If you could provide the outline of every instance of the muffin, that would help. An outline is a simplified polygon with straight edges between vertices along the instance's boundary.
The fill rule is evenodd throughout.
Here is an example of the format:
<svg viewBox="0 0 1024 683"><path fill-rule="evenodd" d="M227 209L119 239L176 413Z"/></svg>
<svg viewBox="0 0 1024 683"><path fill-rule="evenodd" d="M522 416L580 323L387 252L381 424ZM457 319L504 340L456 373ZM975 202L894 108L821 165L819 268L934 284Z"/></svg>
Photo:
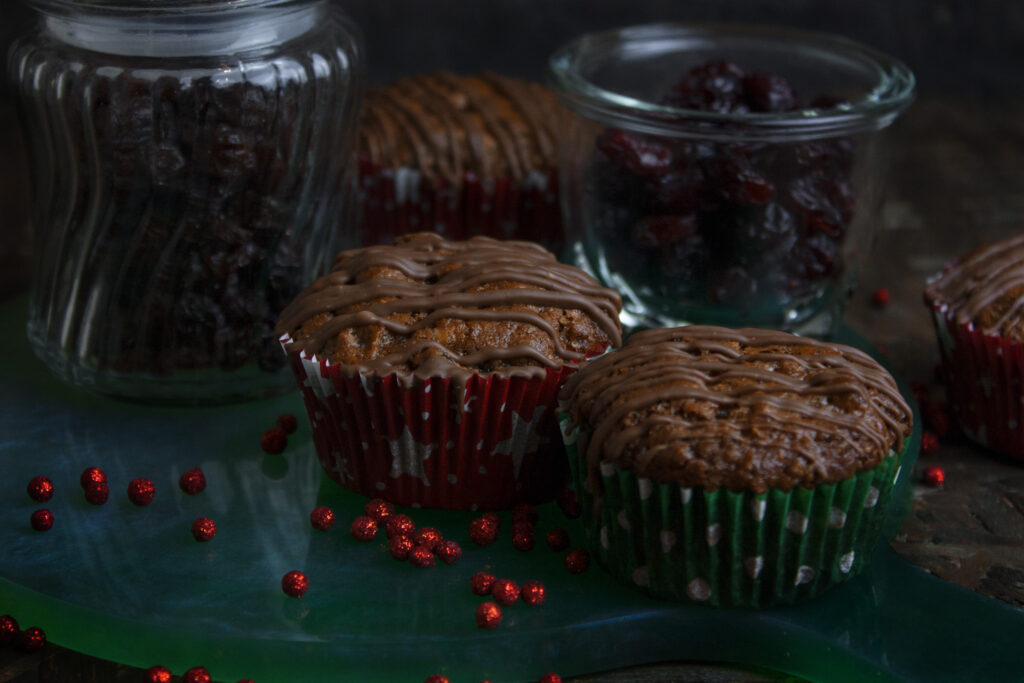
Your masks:
<svg viewBox="0 0 1024 683"><path fill-rule="evenodd" d="M494 509L551 498L565 482L566 464L555 415L557 391L583 358L620 344L620 297L577 268L558 263L552 254L536 244L476 237L466 241L450 241L430 232L399 237L390 245L364 247L339 254L330 273L310 284L281 315L277 329L303 393L319 458L329 476L343 486L368 496L380 496L398 504L441 508Z"/></svg>
<svg viewBox="0 0 1024 683"><path fill-rule="evenodd" d="M558 253L564 242L557 187L558 128L566 112L546 87L489 73L472 76L437 73L400 79L392 84L370 89L363 104L358 141L360 230L363 244L384 243L398 235L430 229L455 240L475 235L533 240Z"/></svg>
<svg viewBox="0 0 1024 683"><path fill-rule="evenodd" d="M722 606L763 607L810 598L857 574L867 563L878 538L912 424L912 414L890 375L870 357L855 349L773 331L693 326L638 332L619 350L589 362L568 380L560 395L563 432L592 552L610 573L656 596Z"/></svg>
<svg viewBox="0 0 1024 683"><path fill-rule="evenodd" d="M992 450L1016 459L1024 459L1024 403L1021 399L1024 362L1024 310L1024 235L979 248L929 281L923 295L932 312L942 360L943 378L947 387L948 400L960 426L969 437Z"/></svg>

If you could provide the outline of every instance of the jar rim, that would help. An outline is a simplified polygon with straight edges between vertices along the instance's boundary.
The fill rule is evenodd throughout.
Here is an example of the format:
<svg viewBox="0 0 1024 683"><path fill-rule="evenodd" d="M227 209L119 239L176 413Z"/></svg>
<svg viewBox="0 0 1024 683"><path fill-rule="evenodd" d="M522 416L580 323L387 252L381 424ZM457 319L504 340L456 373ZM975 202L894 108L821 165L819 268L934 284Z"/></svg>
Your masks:
<svg viewBox="0 0 1024 683"><path fill-rule="evenodd" d="M213 13L243 9L279 8L294 5L312 4L323 0L232 0L228 2L224 0L25 0L26 4L40 11L48 12L74 10L115 16L123 13L159 15L180 14L185 12L196 13Z"/></svg>
<svg viewBox="0 0 1024 683"><path fill-rule="evenodd" d="M605 124L651 134L716 140L793 141L824 138L882 129L891 124L913 100L916 82L913 72L902 62L880 51L848 38L832 34L781 27L723 23L653 23L585 34L562 46L549 57L549 84L567 106L578 113ZM809 107L783 112L720 113L686 108L653 102L597 85L583 73L583 66L615 46L630 46L639 54L682 52L689 46L707 46L711 41L728 38L765 42L807 51L817 51L834 59L846 59L866 67L878 78L861 98L831 107Z"/></svg>

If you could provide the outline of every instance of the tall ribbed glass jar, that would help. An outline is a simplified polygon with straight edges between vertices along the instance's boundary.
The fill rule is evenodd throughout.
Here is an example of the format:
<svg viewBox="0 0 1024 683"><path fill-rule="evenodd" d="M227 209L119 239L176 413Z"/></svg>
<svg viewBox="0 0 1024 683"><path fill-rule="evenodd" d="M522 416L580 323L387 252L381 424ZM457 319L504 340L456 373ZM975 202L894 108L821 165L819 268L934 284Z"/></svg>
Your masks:
<svg viewBox="0 0 1024 683"><path fill-rule="evenodd" d="M33 174L35 240L28 336L35 351L62 379L101 393L149 402L208 403L252 398L285 390L284 358L272 331L278 313L326 264L337 247L343 246L350 164L363 79L359 43L346 19L326 0L28 0L40 18L34 31L13 45L8 63L18 88Z"/></svg>

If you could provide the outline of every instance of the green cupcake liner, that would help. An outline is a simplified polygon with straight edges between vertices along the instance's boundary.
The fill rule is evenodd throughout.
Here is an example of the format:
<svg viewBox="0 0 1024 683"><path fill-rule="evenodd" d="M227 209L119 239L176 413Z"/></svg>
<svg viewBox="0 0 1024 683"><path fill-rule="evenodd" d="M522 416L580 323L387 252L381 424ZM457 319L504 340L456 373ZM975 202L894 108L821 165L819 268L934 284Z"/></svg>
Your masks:
<svg viewBox="0 0 1024 683"><path fill-rule="evenodd" d="M900 469L902 454L889 456L877 466L838 483L786 491L771 489L761 494L661 484L606 463L600 464L600 496L589 490L586 462L577 449L578 430L569 431L569 416L560 415L574 486L581 503L588 544L595 560L618 579L631 583L655 597L726 607L761 608L789 604L815 597L858 574L868 563L881 534L890 497Z"/></svg>

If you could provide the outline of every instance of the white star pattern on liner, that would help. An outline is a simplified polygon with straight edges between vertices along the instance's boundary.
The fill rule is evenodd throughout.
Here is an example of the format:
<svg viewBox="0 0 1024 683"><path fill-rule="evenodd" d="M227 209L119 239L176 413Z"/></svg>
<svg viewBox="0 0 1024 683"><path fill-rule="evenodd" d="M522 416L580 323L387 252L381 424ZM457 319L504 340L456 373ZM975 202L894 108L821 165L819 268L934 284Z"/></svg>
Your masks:
<svg viewBox="0 0 1024 683"><path fill-rule="evenodd" d="M829 526L836 529L840 529L844 527L846 519L846 515L843 511L836 507L832 507L830 510L829 522Z"/></svg>
<svg viewBox="0 0 1024 683"><path fill-rule="evenodd" d="M664 553L669 553L675 545L677 541L677 536L673 531L667 530L662 530L660 533L660 539L662 551Z"/></svg>
<svg viewBox="0 0 1024 683"><path fill-rule="evenodd" d="M696 601L704 601L710 598L710 587L707 581L700 578L696 578L688 583L686 592L689 598Z"/></svg>
<svg viewBox="0 0 1024 683"><path fill-rule="evenodd" d="M851 551L841 556L839 566L841 573L849 573L853 565L855 558L855 551Z"/></svg>
<svg viewBox="0 0 1024 683"><path fill-rule="evenodd" d="M764 558L761 556L756 556L752 557L744 558L743 564L745 571L751 579L757 579L762 571L764 564Z"/></svg>
<svg viewBox="0 0 1024 683"><path fill-rule="evenodd" d="M392 456L390 475L393 479L402 475L407 474L420 479L424 486L431 486L424 469L424 464L438 444L430 444L424 445L417 442L406 425L403 425L402 431L395 440L383 437Z"/></svg>
<svg viewBox="0 0 1024 683"><path fill-rule="evenodd" d="M815 570L809 566L803 565L799 567L794 580L794 586L805 584L813 580L815 576Z"/></svg>
<svg viewBox="0 0 1024 683"><path fill-rule="evenodd" d="M706 530L706 542L709 547L714 547L719 541L721 537L721 524L715 523L708 526Z"/></svg>
<svg viewBox="0 0 1024 683"><path fill-rule="evenodd" d="M766 509L766 501L762 499L755 499L750 502L750 508L751 514L754 520L760 522L763 520Z"/></svg>
<svg viewBox="0 0 1024 683"><path fill-rule="evenodd" d="M873 507L877 504L879 497L879 490L873 486L869 488L869 489L866 495L864 503L864 507L867 508Z"/></svg>
<svg viewBox="0 0 1024 683"><path fill-rule="evenodd" d="M684 487L680 487L680 495L682 504L687 504L691 501L692 495L692 488Z"/></svg>
<svg viewBox="0 0 1024 683"><path fill-rule="evenodd" d="M497 442L491 452L491 456L498 455L510 455L513 460L514 477L518 478L523 458L526 453L536 452L540 446L550 441L538 433L537 426L547 409L547 406L538 406L529 420L525 420L515 411L511 411L512 430L508 438Z"/></svg>
<svg viewBox="0 0 1024 683"><path fill-rule="evenodd" d="M638 492L641 500L645 500L650 497L653 491L653 484L651 480L646 478L638 478Z"/></svg>
<svg viewBox="0 0 1024 683"><path fill-rule="evenodd" d="M790 511L787 516L786 524L786 528L792 532L801 534L805 533L808 525L808 520L803 514L797 511Z"/></svg>

